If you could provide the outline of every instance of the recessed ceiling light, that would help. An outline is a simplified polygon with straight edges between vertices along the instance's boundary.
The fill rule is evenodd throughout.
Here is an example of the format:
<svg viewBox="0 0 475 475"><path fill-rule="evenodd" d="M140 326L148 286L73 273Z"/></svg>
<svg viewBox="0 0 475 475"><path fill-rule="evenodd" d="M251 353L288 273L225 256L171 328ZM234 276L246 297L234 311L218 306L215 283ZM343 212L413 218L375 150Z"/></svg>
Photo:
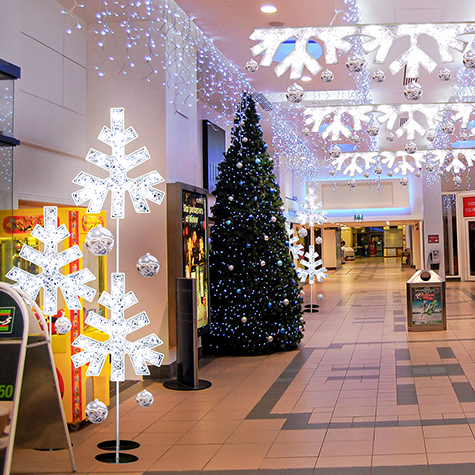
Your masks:
<svg viewBox="0 0 475 475"><path fill-rule="evenodd" d="M301 79L303 81L308 82L312 80L312 77L308 76L302 76Z"/></svg>
<svg viewBox="0 0 475 475"><path fill-rule="evenodd" d="M274 13L278 10L277 9L275 6L271 5L264 5L262 6L261 7L261 11L264 13Z"/></svg>

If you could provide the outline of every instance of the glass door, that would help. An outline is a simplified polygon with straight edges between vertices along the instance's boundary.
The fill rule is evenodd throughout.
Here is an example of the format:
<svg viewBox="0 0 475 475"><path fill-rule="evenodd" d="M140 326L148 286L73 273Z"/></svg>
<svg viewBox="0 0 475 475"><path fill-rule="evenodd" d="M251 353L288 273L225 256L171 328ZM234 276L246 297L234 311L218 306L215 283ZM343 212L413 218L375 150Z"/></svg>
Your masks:
<svg viewBox="0 0 475 475"><path fill-rule="evenodd" d="M475 280L475 220L470 220L472 221L467 221L468 231L468 248L469 252L468 267L468 280Z"/></svg>

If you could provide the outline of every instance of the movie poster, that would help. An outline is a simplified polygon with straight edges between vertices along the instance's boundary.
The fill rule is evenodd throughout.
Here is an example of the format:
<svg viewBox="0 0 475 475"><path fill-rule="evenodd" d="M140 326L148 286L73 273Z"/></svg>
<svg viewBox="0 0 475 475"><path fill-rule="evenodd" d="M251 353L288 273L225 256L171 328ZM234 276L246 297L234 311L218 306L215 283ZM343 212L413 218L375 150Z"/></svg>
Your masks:
<svg viewBox="0 0 475 475"><path fill-rule="evenodd" d="M441 286L427 286L423 287L412 288L412 303L413 325L419 325L435 324L439 325L443 323L442 307Z"/></svg>

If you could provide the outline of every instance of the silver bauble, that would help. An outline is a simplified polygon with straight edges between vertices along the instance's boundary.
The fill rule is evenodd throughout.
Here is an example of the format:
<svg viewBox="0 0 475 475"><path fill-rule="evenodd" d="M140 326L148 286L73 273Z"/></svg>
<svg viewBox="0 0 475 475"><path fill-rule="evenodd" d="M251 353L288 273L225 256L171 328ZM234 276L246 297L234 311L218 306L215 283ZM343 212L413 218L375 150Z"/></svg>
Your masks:
<svg viewBox="0 0 475 475"><path fill-rule="evenodd" d="M405 86L404 93L406 99L413 101L419 100L421 97L423 93L423 89L421 85L419 83L415 82L410 82Z"/></svg>
<svg viewBox="0 0 475 475"><path fill-rule="evenodd" d="M364 175L365 178L369 178L370 176L369 172L365 172Z"/></svg>
<svg viewBox="0 0 475 475"><path fill-rule="evenodd" d="M239 161L236 165L237 168L240 169L242 168L243 164L240 162Z"/></svg>
<svg viewBox="0 0 475 475"><path fill-rule="evenodd" d="M426 171L431 172L434 170L434 164L431 162L427 162L426 165Z"/></svg>
<svg viewBox="0 0 475 475"><path fill-rule="evenodd" d="M393 173L390 169L387 173L388 178L389 177L392 177L393 175Z"/></svg>
<svg viewBox="0 0 475 475"><path fill-rule="evenodd" d="M330 169L329 171L329 175L334 176L336 172L334 169Z"/></svg>
<svg viewBox="0 0 475 475"><path fill-rule="evenodd" d="M352 179L349 180L347 184L349 188L354 188L358 185L357 184L356 180L352 178Z"/></svg>
<svg viewBox="0 0 475 475"><path fill-rule="evenodd" d="M228 197L229 202L230 201L233 201L234 199L234 198L232 195Z"/></svg>
<svg viewBox="0 0 475 475"><path fill-rule="evenodd" d="M234 266L233 265L229 265L228 268L229 271L233 271L234 270Z"/></svg>
<svg viewBox="0 0 475 475"><path fill-rule="evenodd" d="M316 244L321 245L323 241L323 240L319 235L316 239Z"/></svg>
<svg viewBox="0 0 475 475"><path fill-rule="evenodd" d="M455 129L455 125L452 121L448 120L442 124L442 128L443 132L450 135L454 133Z"/></svg>
<svg viewBox="0 0 475 475"><path fill-rule="evenodd" d="M435 140L435 134L432 132L430 132L426 135L426 139L431 142Z"/></svg>
<svg viewBox="0 0 475 475"><path fill-rule="evenodd" d="M264 236L264 240L267 241L269 240L269 236L265 235Z"/></svg>
<svg viewBox="0 0 475 475"><path fill-rule="evenodd" d="M299 320L301 323L305 323L305 321L304 317L300 317Z"/></svg>
<svg viewBox="0 0 475 475"><path fill-rule="evenodd" d="M417 171L413 174L417 177L421 177L421 172L419 171Z"/></svg>
<svg viewBox="0 0 475 475"><path fill-rule="evenodd" d="M395 140L395 136L392 132L388 132L386 135L386 140L391 142Z"/></svg>
<svg viewBox="0 0 475 475"><path fill-rule="evenodd" d="M260 264L263 268L266 264L267 263L263 260L262 261L261 259Z"/></svg>
<svg viewBox="0 0 475 475"><path fill-rule="evenodd" d="M454 176L453 177L453 181L454 185L458 187L460 186L462 182L462 178L460 176L456 175Z"/></svg>
<svg viewBox="0 0 475 475"><path fill-rule="evenodd" d="M470 69L474 69L475 67L475 51L473 50L469 50L464 53L463 58L463 63L466 68Z"/></svg>
<svg viewBox="0 0 475 475"><path fill-rule="evenodd" d="M470 132L466 130L460 130L459 135L459 139L462 141L466 141L470 136Z"/></svg>
<svg viewBox="0 0 475 475"><path fill-rule="evenodd" d="M338 158L341 154L341 150L339 146L335 144L332 144L329 149L329 155L333 158Z"/></svg>
<svg viewBox="0 0 475 475"><path fill-rule="evenodd" d="M321 293L317 295L317 299L320 300L322 300L324 297Z"/></svg>
<svg viewBox="0 0 475 475"><path fill-rule="evenodd" d="M443 68L439 70L439 79L443 81L448 81L450 80L452 76L452 72L447 68Z"/></svg>
<svg viewBox="0 0 475 475"><path fill-rule="evenodd" d="M379 83L383 82L385 80L386 76L384 72L380 69L377 70L372 73L372 78L374 82Z"/></svg>
<svg viewBox="0 0 475 475"><path fill-rule="evenodd" d="M62 315L62 316L55 320L55 328L57 333L61 335L63 335L67 334L70 330L72 326L70 319Z"/></svg>
<svg viewBox="0 0 475 475"><path fill-rule="evenodd" d="M88 251L97 256L103 256L111 252L114 246L114 236L108 229L98 225L90 230L87 234L85 239L85 243Z"/></svg>
<svg viewBox="0 0 475 475"><path fill-rule="evenodd" d="M272 337L274 336L270 335L267 337L268 342L272 342L274 338Z"/></svg>
<svg viewBox="0 0 475 475"><path fill-rule="evenodd" d="M151 406L153 404L154 400L153 394L146 390L142 390L137 394L136 399L137 403L140 407L147 408Z"/></svg>
<svg viewBox="0 0 475 475"><path fill-rule="evenodd" d="M253 59L251 59L245 64L245 68L248 72L253 73L257 71L259 67L258 62Z"/></svg>
<svg viewBox="0 0 475 475"><path fill-rule="evenodd" d="M354 144L358 144L360 140L360 138L358 134L355 133L350 136L350 141Z"/></svg>
<svg viewBox="0 0 475 475"><path fill-rule="evenodd" d="M373 137L378 135L380 129L379 128L376 124L371 124L367 127L367 131L368 135L369 135Z"/></svg>
<svg viewBox="0 0 475 475"><path fill-rule="evenodd" d="M375 174L380 175L382 174L383 170L383 169L380 165L376 165L373 170Z"/></svg>
<svg viewBox="0 0 475 475"><path fill-rule="evenodd" d="M139 274L143 276L148 278L153 277L159 272L160 266L158 259L149 253L140 257L137 262L136 267Z"/></svg>
<svg viewBox="0 0 475 475"><path fill-rule="evenodd" d="M407 186L409 181L407 177L406 176L402 176L400 180L400 184L403 186Z"/></svg>
<svg viewBox="0 0 475 475"><path fill-rule="evenodd" d="M274 224L277 220L278 219L274 216L273 217L272 215L271 220Z"/></svg>
<svg viewBox="0 0 475 475"><path fill-rule="evenodd" d="M242 142L247 143L248 142L248 138L247 137L243 137L242 140Z"/></svg>
<svg viewBox="0 0 475 475"><path fill-rule="evenodd" d="M242 317L241 320L242 323L247 323L247 321L248 321L246 317Z"/></svg>
<svg viewBox="0 0 475 475"><path fill-rule="evenodd" d="M302 130L302 132L301 130L302 135L307 136L309 135L311 131L310 130L309 128L305 126Z"/></svg>
<svg viewBox="0 0 475 475"><path fill-rule="evenodd" d="M305 93L304 89L299 85L295 83L293 85L289 86L286 93L286 97L289 102L294 103L300 103L303 101Z"/></svg>
<svg viewBox="0 0 475 475"><path fill-rule="evenodd" d="M88 403L85 409L85 414L88 420L92 423L96 424L104 422L107 418L108 414L108 409L106 405L102 402L97 399Z"/></svg>
<svg viewBox="0 0 475 475"><path fill-rule="evenodd" d="M411 142L406 143L405 148L406 153L411 154L413 154L417 152L417 146L414 142L410 141Z"/></svg>
<svg viewBox="0 0 475 475"><path fill-rule="evenodd" d="M351 72L357 72L355 73L361 72L364 68L365 64L365 60L359 56L355 54L350 54L347 59L346 64L347 69Z"/></svg>
<svg viewBox="0 0 475 475"><path fill-rule="evenodd" d="M305 238L308 234L307 230L305 229L307 228L300 228L298 231L298 235L303 238Z"/></svg>
<svg viewBox="0 0 475 475"><path fill-rule="evenodd" d="M328 69L325 69L321 74L321 80L326 83L333 81L334 77L334 75L332 71Z"/></svg>
<svg viewBox="0 0 475 475"><path fill-rule="evenodd" d="M288 303L290 303L288 299L284 299L283 302L285 306L286 304L286 306L290 304Z"/></svg>

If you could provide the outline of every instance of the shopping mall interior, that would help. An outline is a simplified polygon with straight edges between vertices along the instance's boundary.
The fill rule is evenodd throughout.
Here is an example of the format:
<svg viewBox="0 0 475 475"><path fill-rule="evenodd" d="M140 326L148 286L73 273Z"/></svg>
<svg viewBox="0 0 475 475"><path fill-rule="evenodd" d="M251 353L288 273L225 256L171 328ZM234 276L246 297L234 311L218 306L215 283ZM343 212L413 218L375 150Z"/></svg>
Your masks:
<svg viewBox="0 0 475 475"><path fill-rule="evenodd" d="M471 188L475 141L475 4L469 0L268 0L85 0L0 0L0 475L81 473L259 475L446 475L475 472L475 192ZM261 256L253 265L264 275L273 275L264 293L275 293L288 262L299 301L282 297L275 315L302 307L294 322L299 344L276 347L285 329L264 336L256 355L224 355L206 347L213 322L213 284L208 260L214 234L232 228L236 245L267 202L276 204L265 235L239 253L243 263L259 248L279 241L287 256L273 262ZM269 167L268 202L239 196L245 171L257 190L263 168ZM252 206L244 220L219 220L222 187L227 206ZM219 297L227 294L239 328L251 325L254 315L238 307L226 280ZM248 136L244 102L253 102L260 121ZM255 277L254 301L259 302L262 294L261 277ZM227 183L220 179L229 161L234 168ZM238 264L222 261L224 272L238 272ZM255 159L249 151L254 145L265 151Z"/></svg>

